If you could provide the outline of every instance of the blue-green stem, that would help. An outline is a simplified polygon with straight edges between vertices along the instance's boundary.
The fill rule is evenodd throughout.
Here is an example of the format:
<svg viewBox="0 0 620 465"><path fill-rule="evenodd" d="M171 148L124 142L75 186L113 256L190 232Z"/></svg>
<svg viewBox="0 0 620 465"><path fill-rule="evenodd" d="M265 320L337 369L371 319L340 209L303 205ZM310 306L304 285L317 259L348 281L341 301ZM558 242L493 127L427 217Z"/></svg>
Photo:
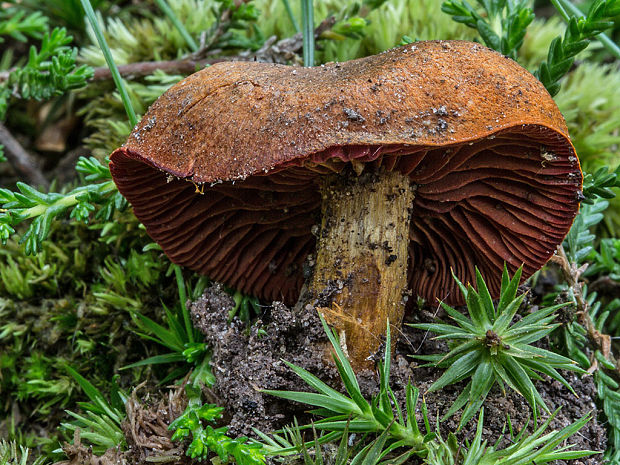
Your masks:
<svg viewBox="0 0 620 465"><path fill-rule="evenodd" d="M293 26L296 33L300 33L300 28L296 18L295 17L289 2L288 0L282 0L288 16Z"/></svg>
<svg viewBox="0 0 620 465"><path fill-rule="evenodd" d="M303 48L303 54L304 66L309 67L314 66L314 28L313 5L313 0L301 0L302 18Z"/></svg>
<svg viewBox="0 0 620 465"><path fill-rule="evenodd" d="M136 125L138 120L123 80L117 67L113 59L112 54L97 19L91 4L89 0L80 0L88 20L91 25L110 71L115 84L119 92L125 109L132 127Z"/></svg>
<svg viewBox="0 0 620 465"><path fill-rule="evenodd" d="M582 17L585 16L582 11L569 0L551 0L552 3L566 22L570 21L570 16ZM610 53L616 58L620 59L620 47L616 44L605 34L601 33L596 37Z"/></svg>
<svg viewBox="0 0 620 465"><path fill-rule="evenodd" d="M190 320L189 313L186 305L187 297L184 278L183 277L181 267L177 265L173 265L178 289L180 302L186 331L190 343L193 343L194 341L193 327Z"/></svg>
<svg viewBox="0 0 620 465"><path fill-rule="evenodd" d="M155 2L162 11L174 25L193 52L197 51L199 47L183 25L165 0L155 0Z"/></svg>

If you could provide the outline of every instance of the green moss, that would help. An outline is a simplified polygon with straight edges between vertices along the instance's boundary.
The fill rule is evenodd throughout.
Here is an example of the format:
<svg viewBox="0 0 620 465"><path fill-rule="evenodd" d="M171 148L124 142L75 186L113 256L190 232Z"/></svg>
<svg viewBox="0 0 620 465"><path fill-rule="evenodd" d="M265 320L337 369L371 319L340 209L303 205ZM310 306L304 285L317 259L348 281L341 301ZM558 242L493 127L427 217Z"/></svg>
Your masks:
<svg viewBox="0 0 620 465"><path fill-rule="evenodd" d="M145 11L146 16L140 17L136 16L130 21L125 21L112 17L100 22L116 63L118 65L144 61L175 59L191 51L178 31L166 17L158 14L154 16ZM209 29L215 21L213 9L216 2L212 1L186 0L168 0L169 5L192 36L197 37L204 31ZM105 66L105 61L91 30L89 29L91 44L81 49L80 58L83 62L94 67Z"/></svg>
<svg viewBox="0 0 620 465"><path fill-rule="evenodd" d="M455 22L447 15L441 12L441 2L434 0L422 0L414 2L403 0L397 0L386 3L381 7L371 12L367 18L370 22L363 39L356 42L350 39L341 42L331 41L325 44L325 50L322 57L323 61L343 61L363 56L372 55L397 46L404 35L421 40L446 39L457 39L472 40L475 36L475 31Z"/></svg>
<svg viewBox="0 0 620 465"><path fill-rule="evenodd" d="M584 62L564 80L561 91L556 98L556 102L560 108L567 122L573 143L577 150L584 169L588 171L593 171L597 168L604 165L615 167L620 163L620 134L618 130L620 122L620 73L617 66L588 62Z"/></svg>
<svg viewBox="0 0 620 465"><path fill-rule="evenodd" d="M163 312L162 301L173 307L178 298L174 281L165 277L170 263L157 249L142 251L150 240L130 211L118 216L114 222L88 226L72 221L54 224L51 236L37 256L26 256L22 247L12 241L0 250L0 406L0 416L10 421L17 421L16 429L27 436L38 430L56 431L65 409L82 398L82 393L63 368L69 364L106 393L112 376L120 367L157 353L157 348L146 348L132 331L130 309L158 319ZM126 374L123 380L125 386L136 385L138 373L141 381L158 378L153 371L145 369ZM18 423L20 418L29 418L28 422ZM13 420L13 412L21 412ZM160 370L161 378L168 373Z"/></svg>
<svg viewBox="0 0 620 465"><path fill-rule="evenodd" d="M317 53L317 62L343 61L375 54L397 46L404 35L422 40L439 39L474 39L475 32L460 24L455 23L449 16L441 12L441 2L436 0L420 0L415 2L408 0L393 0L370 12L366 18L370 23L365 30L365 36L360 40L353 39L320 41ZM283 4L280 0L255 0L256 5L263 14L260 21L260 26L266 37L274 35L280 38L292 36L295 32L292 24L288 19ZM333 15L338 19L343 19L343 14L356 2L348 1L327 0L315 3L315 17L317 24L323 19ZM299 2L290 2L295 16L300 19Z"/></svg>

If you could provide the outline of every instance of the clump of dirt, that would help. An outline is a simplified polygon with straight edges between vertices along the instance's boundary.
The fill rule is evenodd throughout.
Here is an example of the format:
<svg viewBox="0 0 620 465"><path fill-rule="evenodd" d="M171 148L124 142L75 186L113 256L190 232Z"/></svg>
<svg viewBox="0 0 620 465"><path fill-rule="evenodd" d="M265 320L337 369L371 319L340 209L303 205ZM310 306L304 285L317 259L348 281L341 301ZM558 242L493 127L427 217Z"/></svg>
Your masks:
<svg viewBox="0 0 620 465"><path fill-rule="evenodd" d="M80 430L76 429L73 440L73 444L66 443L62 448L69 460L57 462L53 465L126 465L127 461L124 453L117 448L110 448L101 456L95 455L91 447L81 444Z"/></svg>
<svg viewBox="0 0 620 465"><path fill-rule="evenodd" d="M309 419L305 413L308 407L263 394L261 389L292 390L311 390L284 364L283 359L305 368L336 389L344 390L334 366L325 364L328 342L316 313L302 308L290 309L280 303L274 303L271 309L249 328L237 318L228 323L228 312L234 305L234 301L219 285L215 285L190 307L195 326L201 330L213 351L212 364L216 382L214 389L220 405L224 406L230 416L230 434L252 435L252 427L269 432L291 423L296 416L301 424ZM581 377L569 372L563 375L580 397L573 395L560 383L546 379L535 384L551 411L562 406L549 428L559 430L591 412L593 419L569 441L577 449L606 450L606 430L597 422L596 389L591 376ZM390 382L398 400L404 407L405 389L409 380L424 393L444 370L420 367L410 355L446 352L444 342L433 340L427 333L405 325L396 348ZM483 436L491 444L508 432L506 421L509 414L515 433L525 426L532 432L531 410L523 397L509 389L504 394L496 386L486 398ZM462 382L424 396L432 424L444 415L466 385ZM378 392L378 375L367 371L357 376L366 399ZM460 419L458 414L440 424L440 432L443 437L456 430ZM474 418L457 435L460 441L473 439L477 424ZM556 465L567 463L590 465L601 463L603 458L599 455L577 461L564 462L558 461ZM416 313L416 321L430 319L423 313ZM500 444L502 448L510 445L510 439L505 437ZM419 408L416 414L421 425L421 414ZM539 424L547 418L544 414L538 419Z"/></svg>
<svg viewBox="0 0 620 465"><path fill-rule="evenodd" d="M213 352L211 364L216 380L214 392L220 403L230 415L229 431L231 435L252 433L252 426L264 431L271 431L292 421L293 415L303 416L303 408L262 393L261 389L290 390L299 390L303 388L298 377L287 367L283 360L299 365L328 382L336 382L337 373L334 367L324 365L323 358L328 342L316 313L287 307L280 303L274 303L271 310L249 328L241 320L234 318L229 324L228 313L235 303L221 286L216 284L207 290L202 298L191 304L191 312L194 325L205 335L205 340Z"/></svg>

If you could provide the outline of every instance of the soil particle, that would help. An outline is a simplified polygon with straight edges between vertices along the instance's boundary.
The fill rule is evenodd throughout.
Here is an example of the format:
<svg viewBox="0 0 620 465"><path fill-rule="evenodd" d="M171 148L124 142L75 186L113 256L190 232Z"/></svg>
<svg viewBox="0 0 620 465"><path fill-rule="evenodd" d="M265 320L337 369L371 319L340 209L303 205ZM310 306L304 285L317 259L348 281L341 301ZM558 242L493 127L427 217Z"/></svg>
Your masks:
<svg viewBox="0 0 620 465"><path fill-rule="evenodd" d="M348 119L352 121L359 122L364 122L365 118L358 112L350 108L345 107L343 110Z"/></svg>
<svg viewBox="0 0 620 465"><path fill-rule="evenodd" d="M284 363L283 359L305 368L336 389L343 390L335 368L324 364L327 341L316 313L303 309L290 309L277 301L264 316L249 328L238 319L228 322L228 311L235 303L220 285L213 285L191 308L194 323L205 335L206 342L213 348L212 366L216 378L215 393L219 402L230 414L230 434L251 434L252 426L267 433L292 422L294 417L302 424L310 419L304 412L308 407L262 394L259 389L296 390L310 390ZM405 390L408 380L424 394L431 423L444 415L465 387L464 383L449 386L437 392L426 392L433 382L442 374L443 370L420 367L410 355L446 352L445 342L433 340L426 332L403 326L392 365L390 384L400 404L404 406ZM598 416L595 403L596 389L591 376L581 377L567 371L562 374L580 397L573 396L564 386L547 378L537 382L536 386L551 411L561 407L548 430L562 428L591 412L594 419ZM501 448L509 446L510 442L506 421L509 414L516 435L525 425L532 431L531 411L524 398L508 388L505 394L495 387L485 401L484 438L491 444L504 435L500 443ZM607 438L604 427L595 421L590 421L581 431L568 441L578 449L605 450ZM364 396L368 398L378 392L378 376L375 372L366 371L358 374L358 380ZM594 465L604 462L599 454L593 457L571 461L556 461L555 465ZM456 431L460 418L458 414L440 424L440 432L444 438L451 432ZM467 424L457 436L460 441L471 440L475 435L476 419ZM417 312L416 320L431 321L428 312ZM416 413L420 425L422 419L419 405ZM548 417L543 412L538 419L539 424Z"/></svg>

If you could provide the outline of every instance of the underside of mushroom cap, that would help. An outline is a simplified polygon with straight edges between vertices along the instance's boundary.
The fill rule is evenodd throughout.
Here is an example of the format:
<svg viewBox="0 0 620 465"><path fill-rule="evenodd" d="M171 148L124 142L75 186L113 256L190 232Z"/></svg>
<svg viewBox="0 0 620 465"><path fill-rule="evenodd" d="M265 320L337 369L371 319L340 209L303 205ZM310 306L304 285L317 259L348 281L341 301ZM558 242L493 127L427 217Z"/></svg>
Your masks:
<svg viewBox="0 0 620 465"><path fill-rule="evenodd" d="M125 145L112 154L110 169L121 193L126 196L153 239L160 244L171 260L261 298L295 302L304 279L304 262L316 246L311 226L317 224L321 202L318 178L327 173L341 172L352 163L376 170L396 170L408 175L417 190L411 214L409 282L414 293L428 299L459 303L460 296L451 277L451 268L462 281L474 281L474 265L478 265L496 296L504 260L513 271L523 263L526 277L546 262L567 233L578 210L582 176L560 112L540 83L514 62L473 42L421 42L360 60L314 68L300 68L258 63L228 63L214 66L193 75L173 87L152 106Z"/></svg>

